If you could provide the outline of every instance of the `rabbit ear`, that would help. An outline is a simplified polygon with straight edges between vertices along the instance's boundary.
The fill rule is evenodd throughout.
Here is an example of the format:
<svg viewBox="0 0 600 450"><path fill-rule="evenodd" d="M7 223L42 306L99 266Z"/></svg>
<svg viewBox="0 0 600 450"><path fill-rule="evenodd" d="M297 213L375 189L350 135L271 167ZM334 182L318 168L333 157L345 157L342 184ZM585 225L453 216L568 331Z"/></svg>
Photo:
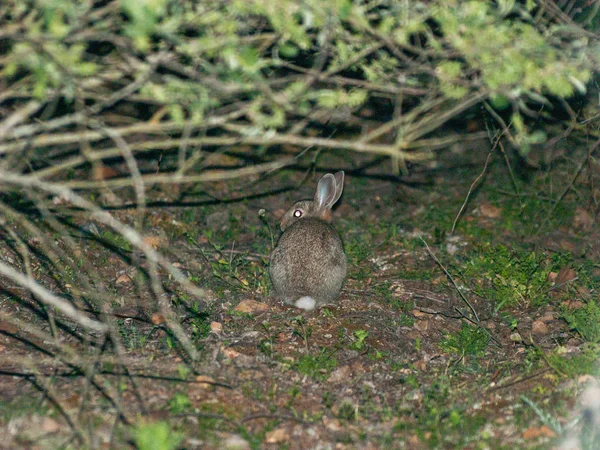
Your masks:
<svg viewBox="0 0 600 450"><path fill-rule="evenodd" d="M336 196L333 203L335 204L338 201L342 194L344 185L344 176L345 174L343 170L342 171L338 171L334 176L336 181Z"/></svg>
<svg viewBox="0 0 600 450"><path fill-rule="evenodd" d="M319 180L314 199L320 209L324 210L331 209L334 204L338 201L342 193L343 187L344 172L340 171L335 174L335 176L330 173L326 174Z"/></svg>

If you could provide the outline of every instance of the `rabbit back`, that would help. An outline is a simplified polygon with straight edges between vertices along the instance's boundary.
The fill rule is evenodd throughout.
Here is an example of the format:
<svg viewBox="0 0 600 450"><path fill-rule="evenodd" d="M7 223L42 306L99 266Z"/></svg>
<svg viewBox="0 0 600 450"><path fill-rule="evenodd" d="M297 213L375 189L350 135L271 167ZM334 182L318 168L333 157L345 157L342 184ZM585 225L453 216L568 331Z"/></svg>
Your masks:
<svg viewBox="0 0 600 450"><path fill-rule="evenodd" d="M276 295L286 303L300 308L309 310L324 304L333 303L339 296L347 272L347 264L341 239L335 229L328 223L320 218L312 217L306 217L289 225L281 236L277 246L272 252L269 272Z"/></svg>

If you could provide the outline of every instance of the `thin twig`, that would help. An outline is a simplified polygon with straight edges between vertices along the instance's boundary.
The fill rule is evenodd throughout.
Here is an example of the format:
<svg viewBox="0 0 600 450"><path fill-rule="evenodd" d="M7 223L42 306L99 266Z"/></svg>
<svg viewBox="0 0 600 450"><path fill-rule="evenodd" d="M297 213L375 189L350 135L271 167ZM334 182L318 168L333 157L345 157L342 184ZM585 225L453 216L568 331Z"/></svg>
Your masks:
<svg viewBox="0 0 600 450"><path fill-rule="evenodd" d="M554 213L559 204L570 191L573 187L576 181L581 174L586 164L589 164L590 158L593 153L600 145L600 139L598 139L593 145L589 147L588 151L583 159L580 164L576 172L573 176L568 184L563 191L556 200L552 208L547 215L543 223L547 223ZM537 233L537 234L541 233L543 227L539 227Z"/></svg>
<svg viewBox="0 0 600 450"><path fill-rule="evenodd" d="M476 324L480 322L478 315L474 308L468 300L461 291L457 284L452 276L442 263L439 260L432 251L425 240L420 235L419 238L424 244L427 251L430 256L442 270L451 282L455 288L459 295L469 308L474 316Z"/></svg>
<svg viewBox="0 0 600 450"><path fill-rule="evenodd" d="M469 200L471 194L474 188L479 182L479 180L483 177L487 170L488 165L492 155L496 148L500 140L501 136L498 136L494 145L488 154L483 168L481 172L475 179L471 184L463 202L454 220L451 230L451 234L454 234L456 227L457 223L463 212Z"/></svg>
<svg viewBox="0 0 600 450"><path fill-rule="evenodd" d="M78 324L87 329L97 331L103 333L106 331L106 325L89 318L78 310L70 303L54 294L38 283L37 281L26 276L0 261L0 274L4 275L33 293L40 301L59 310L68 317Z"/></svg>

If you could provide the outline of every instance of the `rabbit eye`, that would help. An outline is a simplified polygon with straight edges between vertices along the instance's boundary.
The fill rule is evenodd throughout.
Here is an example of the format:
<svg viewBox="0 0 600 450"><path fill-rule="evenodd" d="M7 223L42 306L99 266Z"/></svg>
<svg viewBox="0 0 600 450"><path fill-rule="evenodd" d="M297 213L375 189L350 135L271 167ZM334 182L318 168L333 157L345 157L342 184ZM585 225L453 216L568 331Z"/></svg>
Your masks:
<svg viewBox="0 0 600 450"><path fill-rule="evenodd" d="M302 210L298 209L296 210L295 210L293 214L294 216L294 217L298 218L302 216L303 214Z"/></svg>

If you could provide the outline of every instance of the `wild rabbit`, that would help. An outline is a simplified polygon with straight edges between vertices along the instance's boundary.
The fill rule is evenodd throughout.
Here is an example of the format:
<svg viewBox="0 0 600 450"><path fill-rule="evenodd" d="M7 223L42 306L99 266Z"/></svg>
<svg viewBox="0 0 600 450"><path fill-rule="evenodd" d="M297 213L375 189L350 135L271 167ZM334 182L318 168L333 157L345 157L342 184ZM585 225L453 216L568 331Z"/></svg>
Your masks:
<svg viewBox="0 0 600 450"><path fill-rule="evenodd" d="M339 170L335 175L328 173L319 180L313 201L307 200L296 202L284 215L280 224L283 233L271 254L269 273L276 295L287 304L306 310L311 310L321 305L333 303L339 296L347 272L347 263L341 239L331 224L331 209L343 192L344 172Z"/></svg>

